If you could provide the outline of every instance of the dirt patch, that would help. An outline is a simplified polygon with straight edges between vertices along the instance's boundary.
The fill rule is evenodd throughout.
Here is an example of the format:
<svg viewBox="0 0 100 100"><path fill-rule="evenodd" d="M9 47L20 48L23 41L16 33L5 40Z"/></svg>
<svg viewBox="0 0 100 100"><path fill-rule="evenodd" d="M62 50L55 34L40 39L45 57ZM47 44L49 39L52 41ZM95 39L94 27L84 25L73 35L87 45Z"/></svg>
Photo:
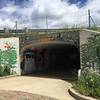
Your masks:
<svg viewBox="0 0 100 100"><path fill-rule="evenodd" d="M35 94L28 93L26 92L14 91L10 91L0 90L0 100L58 100L50 97L44 96L43 96Z"/></svg>

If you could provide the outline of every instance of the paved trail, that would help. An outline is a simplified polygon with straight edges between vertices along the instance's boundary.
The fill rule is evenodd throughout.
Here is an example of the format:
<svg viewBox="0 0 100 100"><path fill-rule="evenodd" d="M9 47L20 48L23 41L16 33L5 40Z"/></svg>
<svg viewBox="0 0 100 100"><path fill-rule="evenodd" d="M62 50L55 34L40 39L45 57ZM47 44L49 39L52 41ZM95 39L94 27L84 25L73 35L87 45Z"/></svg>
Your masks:
<svg viewBox="0 0 100 100"><path fill-rule="evenodd" d="M56 98L60 100L76 100L70 96L68 92L68 90L71 86L72 85L68 82L63 81L63 80L58 79L42 78L36 77L22 76L18 76L20 77L15 77L3 79L0 80L0 90L11 90L22 91L31 93L43 95L52 97Z"/></svg>

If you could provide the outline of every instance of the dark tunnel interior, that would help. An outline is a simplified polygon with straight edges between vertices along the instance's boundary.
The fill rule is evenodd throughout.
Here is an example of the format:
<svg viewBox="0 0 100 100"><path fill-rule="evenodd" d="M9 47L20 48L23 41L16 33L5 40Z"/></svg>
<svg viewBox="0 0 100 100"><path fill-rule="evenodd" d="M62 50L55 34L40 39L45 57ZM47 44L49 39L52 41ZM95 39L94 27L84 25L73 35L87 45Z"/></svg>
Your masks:
<svg viewBox="0 0 100 100"><path fill-rule="evenodd" d="M78 69L80 65L79 62L79 52L77 48L73 46L66 46L66 47L51 49L49 53L49 69L53 71L57 71L55 70L62 71L70 71L74 69Z"/></svg>
<svg viewBox="0 0 100 100"><path fill-rule="evenodd" d="M58 44L54 45L53 45L38 47L34 48L33 50L29 49L25 50L23 56L24 54L24 58L25 58L23 62L22 69L24 70L24 74L41 75L39 76L51 74L49 75L53 76L51 75L57 76L54 74L56 74L63 77L70 77L73 73L73 76L77 75L78 69L80 69L80 54L79 50L76 46L72 45ZM30 72L28 69L30 66ZM33 59L35 60L32 60Z"/></svg>

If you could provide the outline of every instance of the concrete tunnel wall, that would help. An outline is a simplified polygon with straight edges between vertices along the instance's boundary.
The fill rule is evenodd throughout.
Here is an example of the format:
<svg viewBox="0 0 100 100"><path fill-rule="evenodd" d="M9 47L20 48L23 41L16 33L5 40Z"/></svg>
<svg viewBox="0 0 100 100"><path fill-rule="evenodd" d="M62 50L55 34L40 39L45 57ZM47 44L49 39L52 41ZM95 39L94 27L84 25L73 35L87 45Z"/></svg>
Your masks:
<svg viewBox="0 0 100 100"><path fill-rule="evenodd" d="M96 31L90 31L90 30L86 30L85 28L84 30L80 30L80 32L79 32L79 48L77 50L79 51L80 57L79 57L79 60L80 62L78 63L79 64L78 70L79 68L82 68L82 64L81 63L82 63L82 60L81 57L83 56L81 55L81 46L86 43L88 38L91 37L91 34L100 34L100 32L96 32ZM34 48L41 48L41 47L45 47L46 45L43 46L43 44L42 45L37 45L37 44L35 46L30 45L29 47L26 48L24 50L26 50L26 49L29 48L29 49L34 49ZM57 54L56 50L53 50L54 52L52 52ZM77 48L75 46L72 46L73 48ZM49 54L52 55L52 53ZM52 59L53 57L50 58ZM51 64L50 66L52 65L52 63ZM69 45L67 44L67 46ZM66 43L66 42L65 43ZM70 46L71 46L71 45ZM65 50L66 50L66 49ZM52 51L52 50L51 50ZM65 55L65 54L64 54ZM59 60L59 59L58 59ZM61 59L60 59L61 60ZM52 61L51 61L52 62Z"/></svg>
<svg viewBox="0 0 100 100"><path fill-rule="evenodd" d="M34 45L34 42L33 41L30 41L30 38L28 42L30 41L30 43L29 44L31 45L26 45L27 42L26 39L28 39L27 36L29 36L29 34L27 34L27 36L24 36L24 35L21 37L20 36L14 35L13 34L7 34L7 35L0 35L1 38L7 38L7 37L18 37L20 41L19 41L19 45L20 45L19 51L20 53L19 54L20 54L20 61L19 62L20 64L22 64L21 62L23 61L23 53L25 50L30 49L30 50L33 50L34 48L39 48L40 49L41 48L42 49L42 47L48 46L46 45L43 46L44 43L42 43L42 45L40 44L40 45L39 44L36 44ZM79 58L80 58L79 61L80 61L80 66L79 67L82 68L81 63L82 62L81 60L82 60L81 57L83 57L81 56L81 52L80 52L81 51L81 46L82 46L82 44L86 43L87 42L88 37L91 37L91 34L100 34L100 32L96 32L96 31L90 31L90 30L86 30L86 29L78 31L75 32L72 30L72 33L75 33L75 34L72 34L72 36L75 35L76 33L79 34L76 37L78 37L77 39L75 39L77 41L80 43L78 44L79 46L78 46L79 48L77 50L79 50L80 57ZM64 43L66 43L67 42L67 37L65 37L66 35L63 36L62 38L65 37L65 39L64 39ZM76 47L74 45L72 46L73 48L78 48ZM57 53L56 50L54 50L55 52L54 53ZM70 32L69 32L68 37L70 35ZM23 44L25 40L25 45ZM20 70L20 65L18 68ZM23 40L22 42L21 39ZM32 38L32 40L34 39ZM30 44L32 42L32 44ZM52 59L53 57L51 57ZM74 39L74 38L71 38ZM67 33L65 32L67 34ZM49 44L47 43L47 44ZM51 50L51 51L53 51ZM78 36L79 36L79 37ZM54 42L54 41L53 41ZM25 47L24 47L25 46ZM47 47L48 48L48 47ZM51 53L52 54L52 53ZM61 59L60 59L61 60ZM52 62L52 61L51 61Z"/></svg>

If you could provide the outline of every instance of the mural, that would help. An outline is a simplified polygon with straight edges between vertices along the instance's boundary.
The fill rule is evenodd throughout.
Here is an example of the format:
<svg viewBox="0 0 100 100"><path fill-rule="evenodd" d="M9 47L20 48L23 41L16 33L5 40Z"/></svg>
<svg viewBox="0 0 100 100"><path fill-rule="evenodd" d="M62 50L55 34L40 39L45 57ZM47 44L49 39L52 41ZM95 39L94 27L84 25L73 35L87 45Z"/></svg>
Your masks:
<svg viewBox="0 0 100 100"><path fill-rule="evenodd" d="M11 75L11 74L15 74L19 73L18 69L20 68L19 65L19 39L17 38L1 38L0 41L0 76Z"/></svg>

